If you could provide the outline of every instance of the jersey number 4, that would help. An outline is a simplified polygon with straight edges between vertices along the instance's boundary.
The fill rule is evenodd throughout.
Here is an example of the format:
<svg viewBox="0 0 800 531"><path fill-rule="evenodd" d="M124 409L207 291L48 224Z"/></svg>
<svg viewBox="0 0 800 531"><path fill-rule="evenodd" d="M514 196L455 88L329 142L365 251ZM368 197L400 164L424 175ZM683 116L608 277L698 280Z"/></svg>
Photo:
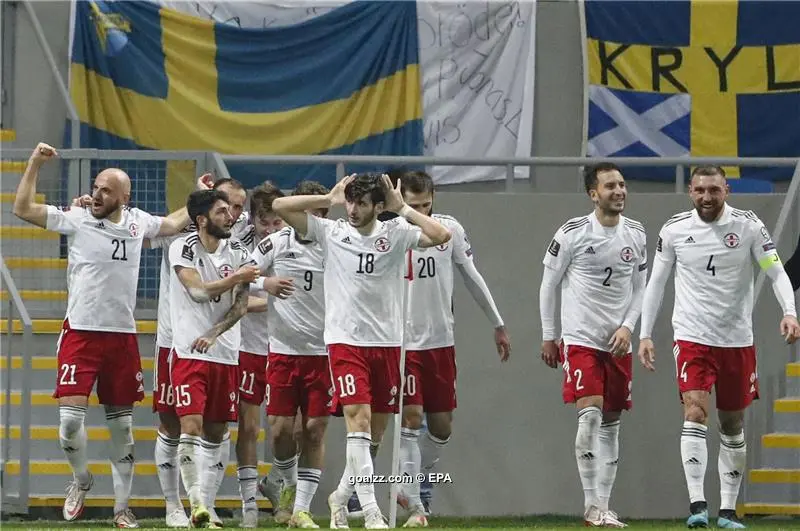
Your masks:
<svg viewBox="0 0 800 531"><path fill-rule="evenodd" d="M715 276L716 272L716 266L712 265L713 261L714 255L710 255L707 265L706 270L711 272L712 276Z"/></svg>

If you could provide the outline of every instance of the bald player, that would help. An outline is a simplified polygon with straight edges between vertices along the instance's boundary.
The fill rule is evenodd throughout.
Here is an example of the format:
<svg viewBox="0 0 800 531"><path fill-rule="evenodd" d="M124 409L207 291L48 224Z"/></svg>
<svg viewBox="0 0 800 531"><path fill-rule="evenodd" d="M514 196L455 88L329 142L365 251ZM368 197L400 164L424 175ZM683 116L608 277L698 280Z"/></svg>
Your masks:
<svg viewBox="0 0 800 531"><path fill-rule="evenodd" d="M128 206L131 188L129 176L118 168L108 168L99 173L94 180L91 207L65 209L34 202L39 171L44 163L58 156L54 147L41 143L33 151L16 193L13 212L19 218L39 227L68 235L68 307L57 345L58 370L54 397L58 399L60 420L59 441L75 477L67 489L63 512L64 520L75 521L83 512L85 498L94 481L88 469L87 436L84 424L89 395L96 382L99 401L104 406L110 437L110 455L115 496L114 525L119 528L138 528L137 519L128 507L131 490L134 461L132 425L132 404L144 399L144 386L135 328L134 311L143 239L176 234L190 222L185 208L165 217L157 217Z"/></svg>

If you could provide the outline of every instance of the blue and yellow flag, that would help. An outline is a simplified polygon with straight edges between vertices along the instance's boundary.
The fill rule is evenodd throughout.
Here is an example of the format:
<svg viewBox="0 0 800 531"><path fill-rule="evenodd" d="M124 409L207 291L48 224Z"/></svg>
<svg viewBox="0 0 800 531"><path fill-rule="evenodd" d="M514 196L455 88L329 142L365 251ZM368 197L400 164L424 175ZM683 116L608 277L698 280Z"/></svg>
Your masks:
<svg viewBox="0 0 800 531"><path fill-rule="evenodd" d="M727 0L623 1L587 0L585 4L589 99L587 151L588 156L687 156L800 157L800 1L745 1ZM726 167L729 177L746 177L773 181L791 178L792 168ZM625 174L655 180L674 180L673 168L638 170L631 168Z"/></svg>
<svg viewBox="0 0 800 531"><path fill-rule="evenodd" d="M71 92L82 122L83 147L126 149L205 150L234 154L337 154L422 155L422 109L415 2L354 2L301 24L281 28L247 29L200 19L146 2L123 2L81 1L77 3L71 67ZM335 166L260 166L229 165L232 175L251 187L269 178L287 189L306 177L331 185L335 180Z"/></svg>

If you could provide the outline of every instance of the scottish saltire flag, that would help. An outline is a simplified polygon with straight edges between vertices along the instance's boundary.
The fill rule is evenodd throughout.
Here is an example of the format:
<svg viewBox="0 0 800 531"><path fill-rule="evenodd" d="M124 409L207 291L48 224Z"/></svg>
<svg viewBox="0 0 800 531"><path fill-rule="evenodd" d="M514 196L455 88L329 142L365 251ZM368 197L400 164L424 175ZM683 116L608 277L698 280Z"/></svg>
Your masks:
<svg viewBox="0 0 800 531"><path fill-rule="evenodd" d="M796 157L800 155L800 1L719 1L697 0L651 1L586 0L585 5L586 48L588 77L587 156L743 156ZM792 168L726 168L729 177L747 177L774 181L791 178ZM630 168L626 169L626 175L643 179L674 180L674 168Z"/></svg>
<svg viewBox="0 0 800 531"><path fill-rule="evenodd" d="M421 155L423 147L421 88L415 2L355 2L295 26L272 28L243 28L190 16L150 2L78 1L75 8L70 77L70 89L82 122L82 146L113 149L203 150L247 154L334 154ZM229 166L231 173L249 187L270 179L287 189L306 177L331 185L335 180L334 166ZM166 196L185 200L186 182L180 182L179 191L171 189L175 180L167 178Z"/></svg>

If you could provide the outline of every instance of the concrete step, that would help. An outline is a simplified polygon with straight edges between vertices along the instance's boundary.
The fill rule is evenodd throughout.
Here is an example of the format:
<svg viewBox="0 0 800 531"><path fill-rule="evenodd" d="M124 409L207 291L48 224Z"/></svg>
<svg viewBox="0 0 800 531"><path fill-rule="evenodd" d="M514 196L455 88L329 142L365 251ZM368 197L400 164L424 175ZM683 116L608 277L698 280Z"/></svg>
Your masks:
<svg viewBox="0 0 800 531"><path fill-rule="evenodd" d="M790 504L797 503L800 498L800 484L788 484L751 483L747 485L747 500L767 501L771 503L784 504Z"/></svg>
<svg viewBox="0 0 800 531"><path fill-rule="evenodd" d="M19 286L17 286L20 296L26 304L27 309L27 301L50 302L67 302L67 290L25 289ZM10 293L6 290L2 290L0 293L0 301L8 301L10 298Z"/></svg>
<svg viewBox="0 0 800 531"><path fill-rule="evenodd" d="M49 345L52 354L35 356L32 358L31 389L48 390L53 388L57 375L58 365L55 353L56 346L54 338ZM21 381L20 377L23 361L21 356L12 356L11 371L7 370L8 362L4 356L0 361L0 384L4 390L8 384L6 382L10 380L11 390L17 392L21 390ZM140 352L145 389L148 391L152 389L153 381L154 349ZM13 345L14 351L19 351L21 346ZM141 345L145 341L139 341Z"/></svg>
<svg viewBox="0 0 800 531"><path fill-rule="evenodd" d="M751 503L740 504L737 508L737 513L742 516L751 515L773 515L800 516L800 503L790 503L784 504L772 503L750 502Z"/></svg>
<svg viewBox="0 0 800 531"><path fill-rule="evenodd" d="M779 483L800 484L800 469L795 468L789 469L758 468L749 470L749 481L752 483L762 483L775 484Z"/></svg>
<svg viewBox="0 0 800 531"><path fill-rule="evenodd" d="M782 448L775 447L771 448L763 448L760 454L760 466L766 468L773 468L780 469L797 467L800 462L800 449L794 448Z"/></svg>
<svg viewBox="0 0 800 531"><path fill-rule="evenodd" d="M0 163L0 173L7 174L23 174L27 166L27 161L13 160L2 160Z"/></svg>
<svg viewBox="0 0 800 531"><path fill-rule="evenodd" d="M27 224L23 226L12 226L3 224L0 228L0 252L3 256L16 257L55 258L60 257L61 247L61 235Z"/></svg>
<svg viewBox="0 0 800 531"><path fill-rule="evenodd" d="M762 435L762 448L768 448L800 449L800 433L770 433Z"/></svg>
<svg viewBox="0 0 800 531"><path fill-rule="evenodd" d="M800 397L787 397L776 400L774 404L774 411L777 413L800 413Z"/></svg>
<svg viewBox="0 0 800 531"><path fill-rule="evenodd" d="M786 364L786 393L790 396L800 396L800 362Z"/></svg>
<svg viewBox="0 0 800 531"><path fill-rule="evenodd" d="M16 131L12 129L8 129L2 128L4 129L0 129L0 142L6 144L13 143L16 139ZM4 147L9 147L8 144Z"/></svg>
<svg viewBox="0 0 800 531"><path fill-rule="evenodd" d="M62 291L66 292L67 288L66 259L59 258L27 257L10 257L5 259L13 280L18 290L29 290Z"/></svg>
<svg viewBox="0 0 800 531"><path fill-rule="evenodd" d="M152 393L146 385L146 396L143 401L134 405L132 422L135 427L152 427L157 425L157 417L152 411ZM31 422L43 426L58 426L60 421L58 408L55 399L48 399L49 406L34 406L31 413ZM90 406L87 411L85 422L87 426L104 426L106 422L104 408L98 405L95 395L90 398ZM20 425L22 413L20 407L14 407L14 401L12 398L12 405L8 421L10 425ZM50 398L52 391L39 391L40 395ZM0 414L5 414L1 409Z"/></svg>

